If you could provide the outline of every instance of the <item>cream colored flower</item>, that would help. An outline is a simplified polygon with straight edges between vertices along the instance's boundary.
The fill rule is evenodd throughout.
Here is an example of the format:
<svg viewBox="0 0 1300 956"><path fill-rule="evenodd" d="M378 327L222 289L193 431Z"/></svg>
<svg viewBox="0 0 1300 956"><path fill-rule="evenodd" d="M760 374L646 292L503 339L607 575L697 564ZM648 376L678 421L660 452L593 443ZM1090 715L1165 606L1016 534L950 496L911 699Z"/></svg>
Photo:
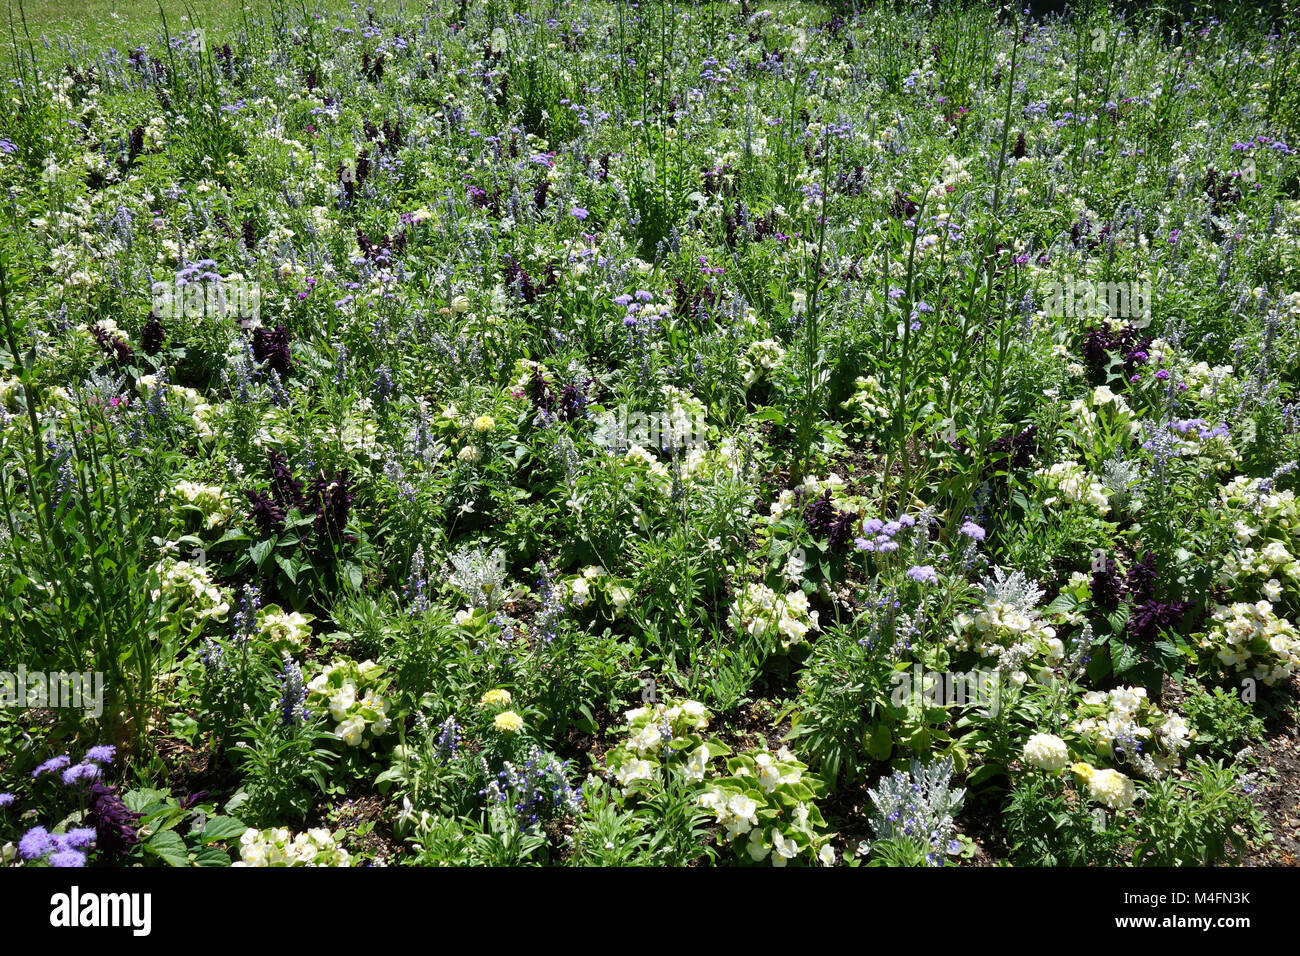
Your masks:
<svg viewBox="0 0 1300 956"><path fill-rule="evenodd" d="M1037 768L1054 774L1065 768L1069 761L1068 747L1061 738L1053 734L1039 733L1030 737L1025 746L1023 752L1026 762Z"/></svg>
<svg viewBox="0 0 1300 956"><path fill-rule="evenodd" d="M508 690L498 688L485 692L480 699L480 706L508 706L512 701L512 696Z"/></svg>
<svg viewBox="0 0 1300 956"><path fill-rule="evenodd" d="M515 733L522 729L524 725L522 717L512 710L506 710L499 714L494 719L494 727L498 730L507 733Z"/></svg>

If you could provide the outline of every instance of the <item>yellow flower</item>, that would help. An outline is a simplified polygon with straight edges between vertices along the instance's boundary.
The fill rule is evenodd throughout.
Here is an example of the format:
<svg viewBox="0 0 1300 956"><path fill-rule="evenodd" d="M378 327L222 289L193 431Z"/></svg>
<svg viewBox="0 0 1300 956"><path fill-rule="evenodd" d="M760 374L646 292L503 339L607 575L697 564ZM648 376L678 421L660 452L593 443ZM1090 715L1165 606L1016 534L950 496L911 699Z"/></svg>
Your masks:
<svg viewBox="0 0 1300 956"><path fill-rule="evenodd" d="M476 418L473 423L474 431L483 432L491 431L495 426L495 421L493 417L487 415L483 415Z"/></svg>
<svg viewBox="0 0 1300 956"><path fill-rule="evenodd" d="M480 705L485 707L490 706L505 706L511 703L512 697L509 691L504 689L493 689L483 694L480 700Z"/></svg>
<svg viewBox="0 0 1300 956"><path fill-rule="evenodd" d="M506 710L496 716L494 720L494 727L498 730L508 733L514 733L522 729L524 725L523 719L513 710Z"/></svg>
<svg viewBox="0 0 1300 956"><path fill-rule="evenodd" d="M1081 781L1086 782L1092 778L1096 771L1093 766L1085 762L1080 762L1072 765L1070 769Z"/></svg>

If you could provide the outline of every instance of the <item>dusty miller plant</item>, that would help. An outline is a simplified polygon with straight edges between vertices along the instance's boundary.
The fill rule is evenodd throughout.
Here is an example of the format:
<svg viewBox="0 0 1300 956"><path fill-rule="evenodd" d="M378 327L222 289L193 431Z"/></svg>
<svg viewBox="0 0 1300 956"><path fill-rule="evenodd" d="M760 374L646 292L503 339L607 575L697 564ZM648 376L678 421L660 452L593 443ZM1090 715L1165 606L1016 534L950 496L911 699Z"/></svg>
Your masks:
<svg viewBox="0 0 1300 956"><path fill-rule="evenodd" d="M924 859L929 866L942 866L947 854L958 850L954 817L961 807L965 793L965 789L951 790L950 784L953 767L950 757L924 764L915 759L911 760L909 771L896 771L868 793L875 809L868 820L877 843L905 843L927 847ZM865 843L859 849L860 854L870 852L871 846Z"/></svg>

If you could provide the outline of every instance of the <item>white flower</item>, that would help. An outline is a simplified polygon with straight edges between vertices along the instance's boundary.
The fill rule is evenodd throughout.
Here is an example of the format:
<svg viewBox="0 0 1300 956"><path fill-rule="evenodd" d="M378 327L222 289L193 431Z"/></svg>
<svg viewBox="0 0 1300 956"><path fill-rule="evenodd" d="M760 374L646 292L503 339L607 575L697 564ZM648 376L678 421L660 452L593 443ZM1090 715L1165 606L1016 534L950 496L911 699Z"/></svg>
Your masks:
<svg viewBox="0 0 1300 956"><path fill-rule="evenodd" d="M771 793L781 782L781 773L772 763L772 758L770 754L762 753L754 757L757 768L758 782L765 792Z"/></svg>
<svg viewBox="0 0 1300 956"><path fill-rule="evenodd" d="M573 604L578 607L584 606L590 599L590 589L587 579L579 577L575 579L571 582L571 599Z"/></svg>
<svg viewBox="0 0 1300 956"><path fill-rule="evenodd" d="M356 702L356 687L353 682L347 681L337 694L330 698L329 708L331 716L335 721L343 721L347 716L348 712Z"/></svg>
<svg viewBox="0 0 1300 956"><path fill-rule="evenodd" d="M658 727L653 724L649 724L629 739L628 746L639 754L644 754L656 748L662 740L662 735Z"/></svg>
<svg viewBox="0 0 1300 956"><path fill-rule="evenodd" d="M795 858L798 852L797 843L792 839L787 838L774 828L772 832L772 841L773 845L772 864L777 867L784 867L787 861Z"/></svg>
<svg viewBox="0 0 1300 956"><path fill-rule="evenodd" d="M629 757L616 772L615 776L619 783L625 787L636 780L649 779L653 776L653 767L648 761Z"/></svg>
<svg viewBox="0 0 1300 956"><path fill-rule="evenodd" d="M696 801L698 805L712 811L716 816L718 822L723 822L728 816L729 812L725 794L717 790L709 790L699 795Z"/></svg>
<svg viewBox="0 0 1300 956"><path fill-rule="evenodd" d="M1102 769L1094 772L1088 781L1091 798L1113 809L1121 810L1132 806L1136 795L1133 783L1126 775L1112 769Z"/></svg>
<svg viewBox="0 0 1300 956"><path fill-rule="evenodd" d="M360 745L363 739L365 728L365 721L362 717L358 716L345 720L338 725L334 734L348 745L354 747Z"/></svg>
<svg viewBox="0 0 1300 956"><path fill-rule="evenodd" d="M751 824L756 824L757 803L752 799L743 794L734 794L727 800L727 810L736 817L746 820Z"/></svg>
<svg viewBox="0 0 1300 956"><path fill-rule="evenodd" d="M698 782L703 780L706 772L709 758L709 751L707 745L701 745L688 759L684 768L684 773L688 781Z"/></svg>
<svg viewBox="0 0 1300 956"><path fill-rule="evenodd" d="M825 843L818 852L818 858L823 865L829 867L835 865L836 857L834 850L830 843Z"/></svg>
<svg viewBox="0 0 1300 956"><path fill-rule="evenodd" d="M1114 688L1110 693L1110 705L1112 709L1122 715L1131 715L1136 712L1147 695L1146 689L1142 687L1130 687Z"/></svg>
<svg viewBox="0 0 1300 956"><path fill-rule="evenodd" d="M1061 771L1069 762L1068 748L1061 738L1053 734L1039 733L1030 737L1024 748L1024 757L1026 762L1039 769L1052 773Z"/></svg>

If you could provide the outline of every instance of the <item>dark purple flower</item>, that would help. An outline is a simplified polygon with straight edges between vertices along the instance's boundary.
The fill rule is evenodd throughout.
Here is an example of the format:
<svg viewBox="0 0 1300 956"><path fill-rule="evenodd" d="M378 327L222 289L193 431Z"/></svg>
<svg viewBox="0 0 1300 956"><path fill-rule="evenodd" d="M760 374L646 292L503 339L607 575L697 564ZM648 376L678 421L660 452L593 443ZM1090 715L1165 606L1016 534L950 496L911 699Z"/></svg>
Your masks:
<svg viewBox="0 0 1300 956"><path fill-rule="evenodd" d="M504 283L508 289L517 291L525 304L531 304L536 300L537 292L536 287L529 273L511 257L508 255L504 257L503 275Z"/></svg>
<svg viewBox="0 0 1300 956"><path fill-rule="evenodd" d="M1122 587L1114 560L1106 556L1103 560L1103 567L1099 570L1093 570L1091 585L1092 600L1095 605L1105 611L1112 611L1118 608L1120 602Z"/></svg>
<svg viewBox="0 0 1300 956"><path fill-rule="evenodd" d="M285 512L292 508L297 508L302 511L306 511L301 483L295 479L284 455L274 450L270 450L267 455L271 473L271 489L275 500Z"/></svg>
<svg viewBox="0 0 1300 956"><path fill-rule="evenodd" d="M820 537L828 534L837 511L831 503L831 492L828 488L824 493L812 502L804 511L804 519L811 532Z"/></svg>
<svg viewBox="0 0 1300 956"><path fill-rule="evenodd" d="M134 357L134 352L125 341L112 335L96 325L89 328L101 350L119 364L128 364Z"/></svg>
<svg viewBox="0 0 1300 956"><path fill-rule="evenodd" d="M344 540L344 531L351 506L355 499L349 469L344 469L331 480L322 475L313 481L307 493L308 503L316 517L314 529L318 537L339 541Z"/></svg>
<svg viewBox="0 0 1300 956"><path fill-rule="evenodd" d="M285 509L265 492L249 490L244 493L251 504L249 516L263 537L275 537L283 531L286 514Z"/></svg>
<svg viewBox="0 0 1300 956"><path fill-rule="evenodd" d="M141 337L142 346L144 353L151 356L160 352L165 341L165 331L158 316L151 312L142 330Z"/></svg>
<svg viewBox="0 0 1300 956"><path fill-rule="evenodd" d="M292 360L289 347L289 335L283 324L278 324L273 331L260 327L254 330L253 341L254 358L257 362L266 364L277 372L282 378L288 376L292 367Z"/></svg>
<svg viewBox="0 0 1300 956"><path fill-rule="evenodd" d="M832 549L838 552L846 550L850 540L854 523L854 515L847 511L837 511L831 525L828 535L828 543Z"/></svg>
<svg viewBox="0 0 1300 956"><path fill-rule="evenodd" d="M591 378L580 382L576 381L565 385L559 397L557 411L560 418L568 422L578 421L584 417L589 400L586 391L592 382Z"/></svg>
<svg viewBox="0 0 1300 956"><path fill-rule="evenodd" d="M1192 602L1162 602L1151 600L1135 608L1130 617L1126 628L1130 636L1138 642L1147 643L1155 640L1162 632L1177 627L1184 615L1192 606Z"/></svg>
<svg viewBox="0 0 1300 956"><path fill-rule="evenodd" d="M178 805L183 809L188 809L199 803L208 796L209 791L200 791L187 795L178 801Z"/></svg>
<svg viewBox="0 0 1300 956"><path fill-rule="evenodd" d="M1148 550L1139 561L1129 570L1126 581L1125 590L1134 604L1141 604L1151 600L1155 597L1157 572L1155 555Z"/></svg>
<svg viewBox="0 0 1300 956"><path fill-rule="evenodd" d="M524 393L533 407L533 411L542 411L549 415L555 411L555 393L551 391L551 385L542 374L542 365L533 365L533 370L524 389Z"/></svg>
<svg viewBox="0 0 1300 956"><path fill-rule="evenodd" d="M1152 336L1143 336L1139 329L1126 325L1116 331L1103 324L1087 330L1083 345L1083 357L1093 383L1098 384L1105 381L1112 354L1122 356L1124 376L1131 377L1136 371L1138 366L1147 362Z"/></svg>
<svg viewBox="0 0 1300 956"><path fill-rule="evenodd" d="M123 855L125 851L139 842L136 826L138 815L128 809L114 788L98 783L93 783L90 792L93 801L86 815L85 822L96 830L96 846L102 852L113 858Z"/></svg>

